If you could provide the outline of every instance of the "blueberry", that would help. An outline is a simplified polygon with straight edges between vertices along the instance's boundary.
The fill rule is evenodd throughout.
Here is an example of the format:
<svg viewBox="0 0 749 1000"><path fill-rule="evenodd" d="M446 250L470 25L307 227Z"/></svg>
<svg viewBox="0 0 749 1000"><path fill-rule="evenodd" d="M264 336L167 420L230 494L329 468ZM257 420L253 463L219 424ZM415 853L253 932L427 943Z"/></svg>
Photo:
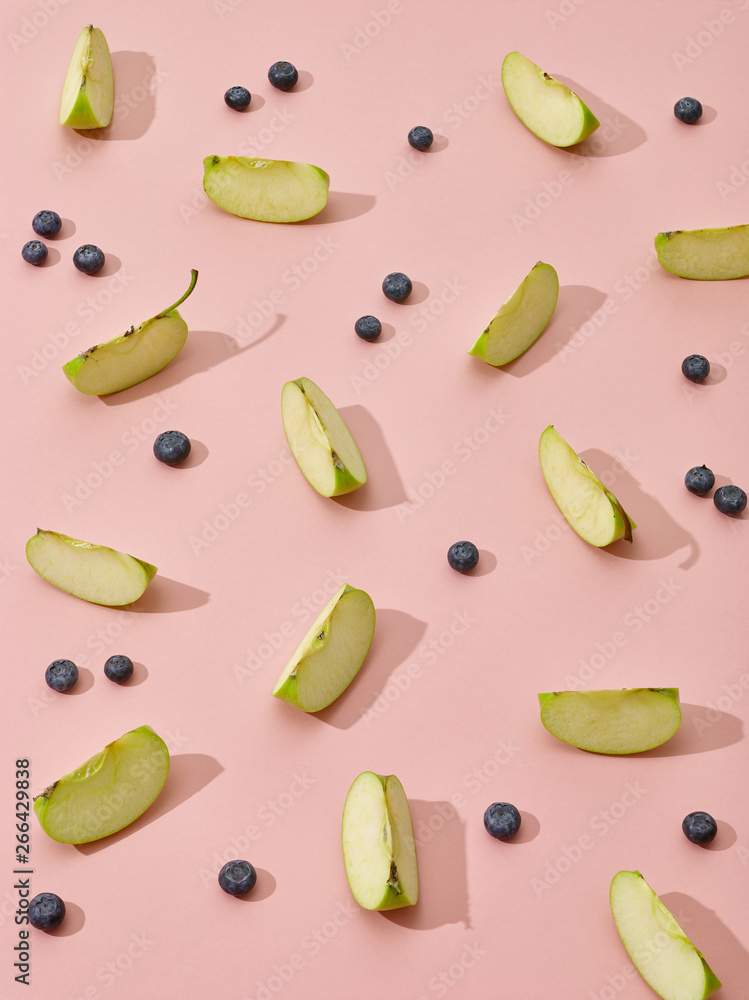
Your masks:
<svg viewBox="0 0 749 1000"><path fill-rule="evenodd" d="M245 88L238 85L227 90L224 95L224 100L228 107L236 111L244 111L250 105L251 99L251 93Z"/></svg>
<svg viewBox="0 0 749 1000"><path fill-rule="evenodd" d="M711 470L704 465L698 467L694 467L688 471L684 480L687 490L695 495L704 496L713 488L715 481L715 477Z"/></svg>
<svg viewBox="0 0 749 1000"><path fill-rule="evenodd" d="M430 148L433 142L433 134L430 129L424 126L415 126L408 134L408 142L414 149L421 150L426 150Z"/></svg>
<svg viewBox="0 0 749 1000"><path fill-rule="evenodd" d="M717 836L717 823L708 813L698 811L689 814L685 817L682 823L682 829L687 839L696 844L706 844L711 842Z"/></svg>
<svg viewBox="0 0 749 1000"><path fill-rule="evenodd" d="M133 674L133 664L131 659L124 655L112 655L106 662L104 666L104 671L107 678L119 684L125 683Z"/></svg>
<svg viewBox="0 0 749 1000"><path fill-rule="evenodd" d="M255 886L257 879L256 871L252 864L243 860L233 860L226 863L221 869L218 876L219 886L226 892L232 895L242 895L248 893Z"/></svg>
<svg viewBox="0 0 749 1000"><path fill-rule="evenodd" d="M79 676L79 672L77 666L71 661L67 659L59 659L52 662L47 668L45 674L45 680L48 686L54 690L60 692L65 692L71 689L76 683Z"/></svg>
<svg viewBox="0 0 749 1000"><path fill-rule="evenodd" d="M191 452L191 443L188 437L181 432L172 430L160 433L154 442L153 449L155 457L163 463L172 466L183 462Z"/></svg>
<svg viewBox="0 0 749 1000"><path fill-rule="evenodd" d="M484 826L491 836L500 840L508 840L518 833L521 823L521 815L515 806L508 803L494 803L486 809L484 816Z"/></svg>
<svg viewBox="0 0 749 1000"><path fill-rule="evenodd" d="M37 213L32 220L32 227L34 232L38 235L44 237L51 237L58 234L62 226L62 221L60 217L56 212L49 210L44 210Z"/></svg>
<svg viewBox="0 0 749 1000"><path fill-rule="evenodd" d="M271 85L277 89L284 91L288 91L292 89L298 81L298 73L295 67L290 62L280 61L273 64L268 71L268 78Z"/></svg>
<svg viewBox="0 0 749 1000"><path fill-rule="evenodd" d="M722 513L732 515L742 513L747 505L747 495L745 491L734 485L726 485L717 489L713 497L716 508Z"/></svg>
<svg viewBox="0 0 749 1000"><path fill-rule="evenodd" d="M710 373L710 365L707 359L703 356L694 353L683 360L681 369L684 376L691 381L699 383L704 381Z"/></svg>
<svg viewBox="0 0 749 1000"><path fill-rule="evenodd" d="M45 244L38 240L33 240L25 244L22 249L22 256L25 261L36 266L41 266L46 261L48 254L48 250Z"/></svg>
<svg viewBox="0 0 749 1000"><path fill-rule="evenodd" d="M59 896L53 893L40 893L31 899L28 910L29 923L37 929L49 930L58 926L65 917L66 910L64 902Z"/></svg>
<svg viewBox="0 0 749 1000"><path fill-rule="evenodd" d="M94 245L83 245L76 250L73 256L73 262L75 267L80 271L88 275L93 275L99 272L103 268L105 261L105 255L99 248Z"/></svg>
<svg viewBox="0 0 749 1000"><path fill-rule="evenodd" d="M701 116L703 111L701 104L697 99L686 97L679 100L674 107L674 113L676 118L680 121L687 124L692 124L698 121Z"/></svg>
<svg viewBox="0 0 749 1000"><path fill-rule="evenodd" d="M400 272L394 272L387 275L383 281L382 285L382 289L385 296L392 301L400 303L406 300L410 295L412 291L412 283L406 275Z"/></svg>
<svg viewBox="0 0 749 1000"><path fill-rule="evenodd" d="M362 339L366 341L372 341L378 338L382 331L382 327L381 323L376 317L369 315L361 316L356 322L354 328L357 335Z"/></svg>
<svg viewBox="0 0 749 1000"><path fill-rule="evenodd" d="M479 553L477 548L473 543L466 541L460 541L452 545L448 551L447 556L450 567L460 572L465 573L475 568L479 560Z"/></svg>

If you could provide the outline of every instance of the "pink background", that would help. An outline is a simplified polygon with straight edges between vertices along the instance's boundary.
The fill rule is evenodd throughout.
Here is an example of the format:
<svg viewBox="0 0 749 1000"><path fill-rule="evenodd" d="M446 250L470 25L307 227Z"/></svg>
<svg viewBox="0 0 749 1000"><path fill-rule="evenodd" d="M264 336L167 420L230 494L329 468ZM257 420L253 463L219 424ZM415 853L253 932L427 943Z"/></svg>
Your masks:
<svg viewBox="0 0 749 1000"><path fill-rule="evenodd" d="M723 482L748 487L749 330L745 282L689 282L667 275L652 258L658 231L747 223L746 47L748 2L431 2L424 0L293 2L8 2L2 15L4 157L2 271L9 283L0 392L5 413L2 598L11 627L3 652L2 995L46 998L343 997L645 1000L653 993L633 972L608 912L608 882L619 868L640 869L723 980L725 1000L745 1000L749 977L746 597L746 517L731 520L683 489L684 472L704 461ZM54 843L32 825L33 892L56 891L68 902L68 918L55 934L33 933L31 989L13 983L13 760L30 757L34 794L126 731L148 722L173 752L170 779L154 807L124 833L81 849ZM418 843L422 895L417 906L391 916L361 911L352 900L340 852L340 816L350 782L364 769L398 774L410 799ZM685 715L679 735L661 749L631 759L591 756L555 741L540 725L536 693L566 687L680 686ZM379 614L374 646L357 680L331 709L309 717L269 695L318 608L342 581L369 591ZM331 174L331 201L317 219L283 228L223 214L202 196L202 157L217 152L309 161ZM319 497L290 462L279 413L282 383L304 374L317 382L343 412L368 464L370 483L340 503ZM193 266L201 276L182 312L192 331L179 358L151 381L106 399L78 395L59 369L78 352L153 315L181 295ZM127 610L94 607L51 588L26 565L23 545L38 526L110 545L157 564L160 574L142 599ZM562 528L536 461L538 436L552 422L638 522L634 543L598 551ZM603 123L584 149L560 151L534 138L513 115L500 86L501 60L515 48L575 88ZM503 372L465 354L495 311L539 258L556 266L562 286L556 315L537 345ZM76 36L92 16L113 50L118 107L107 134L91 138L57 125L60 88ZM53 208L67 221L44 269L26 266L19 253L39 209ZM231 857L247 857L260 871L256 890L244 903L219 891L214 874ZM514 843L495 842L483 831L483 810L497 799L517 804L524 826ZM171 470L153 459L152 440L167 428L188 433L194 453L185 467ZM721 830L710 850L688 844L679 826L697 808L714 814ZM47 690L43 669L59 656L76 660L82 680L68 697ZM464 578L447 567L448 545L465 537L483 550L478 573ZM73 270L72 251L86 241L106 250L107 268L95 279ZM382 298L381 279L395 269L413 277L414 298L400 307ZM288 95L269 87L266 68L278 58L297 64L301 85ZM682 358L696 351L714 363L709 386L692 386L679 374ZM103 660L117 652L136 661L134 681L121 688L104 679ZM703 122L690 128L674 120L673 102L689 94L704 102ZM367 345L352 333L356 317L372 311L386 325L381 341ZM221 95L237 83L255 95L246 115L229 111ZM417 156L405 139L416 123L435 130L435 148Z"/></svg>

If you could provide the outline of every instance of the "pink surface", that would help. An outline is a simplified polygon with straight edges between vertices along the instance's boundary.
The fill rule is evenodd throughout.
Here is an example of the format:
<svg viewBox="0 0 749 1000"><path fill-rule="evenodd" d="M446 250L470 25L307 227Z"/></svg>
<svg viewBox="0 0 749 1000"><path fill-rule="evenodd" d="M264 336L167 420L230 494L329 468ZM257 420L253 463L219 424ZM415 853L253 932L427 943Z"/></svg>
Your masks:
<svg viewBox="0 0 749 1000"><path fill-rule="evenodd" d="M4 645L2 997L109 998L467 998L646 1000L653 993L633 972L609 914L608 883L619 868L640 869L724 981L724 1000L745 1000L749 981L746 600L747 518L729 519L683 489L683 473L704 461L722 482L749 483L746 437L749 364L746 282L684 282L659 269L652 242L658 231L747 223L746 2L481 2L336 2L64 3L8 2L2 15L4 98L3 272L10 286L5 301L2 599L11 628ZM14 984L14 759L30 758L33 794L128 730L147 722L170 744L173 769L158 803L126 832L81 849L56 844L32 823L32 892L56 891L68 902L68 920L55 934L32 933L31 988ZM417 833L422 895L417 906L390 916L359 910L347 886L340 848L340 817L349 784L364 769L399 775L409 797ZM631 759L591 756L555 741L538 721L539 690L678 685L685 708L681 732L661 749ZM334 706L314 718L270 697L275 680L329 593L344 581L370 592L379 614L374 646L358 679ZM201 159L216 152L305 160L331 174L330 205L309 223L283 227L238 220L206 202ZM367 487L338 503L318 497L291 462L280 419L281 385L304 374L318 383L342 411L370 468ZM155 314L185 289L192 266L201 276L182 312L192 330L181 356L150 381L107 399L78 395L59 370L74 354ZM146 596L125 611L88 605L50 587L27 566L23 547L38 525L123 549L160 567ZM538 435L551 422L613 490L638 524L634 541L598 551L564 528L537 466ZM561 151L539 141L516 119L501 90L500 64L516 48L575 88L603 122L584 150ZM499 306L539 258L556 266L562 286L556 316L536 346L504 372L465 354ZM57 125L60 87L76 36L92 16L112 49L119 105L106 137L90 138ZM53 208L67 221L44 269L26 266L19 253L39 209ZM259 869L258 887L244 903L218 890L217 868L231 857L246 857ZM503 845L484 833L483 810L494 800L513 801L524 815L519 838ZM159 465L150 451L157 432L178 428L193 439L193 458L180 470ZM680 831L683 815L700 808L715 815L721 830L710 850L690 845ZM75 659L83 675L74 694L62 697L45 688L44 667L59 656ZM448 545L467 537L483 550L478 573L464 578L447 567ZM103 276L88 278L72 268L72 250L91 241L109 257ZM275 59L291 59L302 72L297 92L274 92L265 73ZM406 271L417 289L407 305L386 302L379 285L390 270ZM713 362L712 384L695 388L679 374L682 358L696 351ZM134 681L120 688L103 677L104 659L125 652L137 663ZM687 94L703 101L706 115L695 128L675 121L672 105ZM367 345L352 333L356 317L372 311L386 324L381 341ZM255 94L248 114L230 112L221 95L237 83ZM413 124L433 127L436 147L419 156L405 142Z"/></svg>

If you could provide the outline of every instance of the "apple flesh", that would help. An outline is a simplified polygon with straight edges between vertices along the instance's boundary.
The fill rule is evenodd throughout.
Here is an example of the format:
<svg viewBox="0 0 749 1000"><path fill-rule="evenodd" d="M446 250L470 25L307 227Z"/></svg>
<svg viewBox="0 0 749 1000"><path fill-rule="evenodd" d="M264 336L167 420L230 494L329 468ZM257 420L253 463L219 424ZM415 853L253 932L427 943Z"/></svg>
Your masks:
<svg viewBox="0 0 749 1000"><path fill-rule="evenodd" d="M92 603L109 606L120 606L132 603L140 597L157 572L157 568L151 564L114 549L84 541L52 531L38 529L26 545L27 560L35 571L48 582L74 596Z"/></svg>
<svg viewBox="0 0 749 1000"><path fill-rule="evenodd" d="M75 46L64 81L60 107L59 121L61 125L79 129L93 129L107 126L112 118L114 103L114 78L110 52L103 31L88 24L81 32Z"/></svg>
<svg viewBox="0 0 749 1000"><path fill-rule="evenodd" d="M416 850L408 802L401 783L394 775L384 776L366 770L356 778L347 794L342 821L342 847L347 878L355 899L364 908L370 910L387 910L416 904L419 890Z"/></svg>
<svg viewBox="0 0 749 1000"><path fill-rule="evenodd" d="M722 228L666 232L658 234L654 240L658 261L664 269L680 277L699 280L722 280L739 278L749 275L749 224Z"/></svg>
<svg viewBox="0 0 749 1000"><path fill-rule="evenodd" d="M273 695L307 712L317 712L329 705L338 698L354 679L366 657L372 641L375 625L375 609L371 598L363 591L343 585L332 597L310 628L275 685Z"/></svg>
<svg viewBox="0 0 749 1000"><path fill-rule="evenodd" d="M505 365L523 354L538 338L551 320L558 300L559 284L557 273L551 265L539 261L531 270L509 299L504 303L468 353L495 366Z"/></svg>
<svg viewBox="0 0 749 1000"><path fill-rule="evenodd" d="M97 840L123 829L144 813L157 797L167 778L170 762L167 746L150 726L144 725L125 734L73 771L63 776L34 798L33 807L42 828L53 840L63 843L80 844Z"/></svg>
<svg viewBox="0 0 749 1000"><path fill-rule="evenodd" d="M356 443L342 418L330 400L318 386L309 379L304 377L286 383L283 388L281 405L283 426L292 453L304 476L316 491L327 498L349 493L363 485L367 479L366 468Z"/></svg>
<svg viewBox="0 0 749 1000"><path fill-rule="evenodd" d="M594 546L603 547L623 538L632 543L632 533L636 525L624 510L617 498L610 492L551 425L542 432L539 444L539 458L544 478L551 494L565 518L578 535Z"/></svg>
<svg viewBox="0 0 749 1000"><path fill-rule="evenodd" d="M635 688L618 690L569 691L543 693L538 695L542 723L549 732L562 741L584 750L602 754L621 755L642 752L663 744L678 731L681 721L681 713L678 688Z"/></svg>
<svg viewBox="0 0 749 1000"><path fill-rule="evenodd" d="M203 158L204 173L203 186L209 198L219 207L237 216L258 221L277 223L292 223L316 216L325 206L328 198L329 176L322 168L303 163L231 156L214 155Z"/></svg>
<svg viewBox="0 0 749 1000"><path fill-rule="evenodd" d="M124 334L90 348L63 366L63 371L73 386L85 395L106 395L126 389L155 375L174 359L184 345L189 329L177 310L194 289L199 274L193 268L189 288L173 305L136 327L132 326Z"/></svg>
<svg viewBox="0 0 749 1000"><path fill-rule="evenodd" d="M513 110L526 127L541 139L555 146L568 147L580 142L594 132L599 126L599 121L581 99L568 88L521 54L516 51L508 54L503 61L501 76L505 94Z"/></svg>
<svg viewBox="0 0 749 1000"><path fill-rule="evenodd" d="M721 983L710 968L701 953L689 940L676 920L638 871L620 871L613 878L610 888L610 907L615 924L626 950L639 973L652 989L664 1000L705 1000L721 988Z"/></svg>

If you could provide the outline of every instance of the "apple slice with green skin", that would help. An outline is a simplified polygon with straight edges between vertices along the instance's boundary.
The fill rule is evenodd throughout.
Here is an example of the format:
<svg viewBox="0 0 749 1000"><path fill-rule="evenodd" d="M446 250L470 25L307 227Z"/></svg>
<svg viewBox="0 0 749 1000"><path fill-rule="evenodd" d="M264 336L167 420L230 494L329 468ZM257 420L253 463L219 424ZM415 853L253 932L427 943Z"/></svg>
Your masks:
<svg viewBox="0 0 749 1000"><path fill-rule="evenodd" d="M615 874L610 887L610 907L617 930L635 967L651 988L664 1000L705 1000L721 988L721 983L710 968L701 953L690 941L672 914L664 905L639 872L625 870Z"/></svg>
<svg viewBox="0 0 749 1000"><path fill-rule="evenodd" d="M90 348L63 366L63 371L73 386L81 392L90 395L106 395L126 389L155 375L174 359L184 345L189 329L177 310L193 291L199 274L193 268L189 288L173 305L136 327L132 326L124 334Z"/></svg>
<svg viewBox="0 0 749 1000"><path fill-rule="evenodd" d="M39 529L26 544L26 556L33 569L48 582L74 596L92 603L109 606L120 606L132 603L140 597L157 572L157 568L151 564L109 547L91 543L52 531Z"/></svg>
<svg viewBox="0 0 749 1000"><path fill-rule="evenodd" d="M320 388L308 378L303 377L286 383L283 388L281 405L284 430L292 453L304 476L316 491L327 498L349 493L363 485L367 479L366 468L356 443L342 418L330 400Z"/></svg>
<svg viewBox="0 0 749 1000"><path fill-rule="evenodd" d="M232 156L211 155L203 159L204 172L203 187L209 198L219 207L237 216L258 221L276 223L291 223L314 217L325 207L328 198L329 176L324 170L311 164Z"/></svg>
<svg viewBox="0 0 749 1000"><path fill-rule="evenodd" d="M408 801L401 783L395 775L383 776L366 770L356 778L347 795L342 818L342 846L347 878L355 899L364 908L370 910L387 910L415 904L418 899L419 888L416 849Z"/></svg>
<svg viewBox="0 0 749 1000"><path fill-rule="evenodd" d="M624 510L617 498L610 492L551 425L542 432L539 444L539 458L544 478L551 494L568 523L584 540L597 547L606 546L622 538L631 542L635 523Z"/></svg>
<svg viewBox="0 0 749 1000"><path fill-rule="evenodd" d="M505 365L523 354L538 338L551 320L558 300L559 284L557 273L551 265L539 261L531 270L513 294L502 306L468 353L495 366Z"/></svg>
<svg viewBox="0 0 749 1000"><path fill-rule="evenodd" d="M307 712L317 712L329 705L338 698L354 679L366 657L373 638L375 625L375 609L371 598L363 591L343 585L332 597L310 628L281 675L273 691L273 695Z"/></svg>
<svg viewBox="0 0 749 1000"><path fill-rule="evenodd" d="M665 232L657 235L654 240L658 261L664 269L680 277L699 280L721 280L741 278L749 275L749 224L723 228Z"/></svg>
<svg viewBox="0 0 749 1000"><path fill-rule="evenodd" d="M564 742L587 751L611 755L625 755L649 750L666 742L678 731L681 721L681 713L678 688L635 688L616 690L568 691L543 693L538 695L543 726L553 735Z"/></svg>
<svg viewBox="0 0 749 1000"><path fill-rule="evenodd" d="M77 129L93 129L107 126L112 118L114 103L114 78L110 51L103 32L89 24L81 31L71 58L64 82L60 107L59 121L61 125Z"/></svg>
<svg viewBox="0 0 749 1000"><path fill-rule="evenodd" d="M501 72L502 82L505 94L513 110L526 127L538 137L555 146L568 147L577 144L594 132L599 126L599 121L581 99L568 88L518 52L514 50L504 58Z"/></svg>
<svg viewBox="0 0 749 1000"><path fill-rule="evenodd" d="M154 801L163 787L169 771L170 759L166 744L149 725L143 725L123 735L76 769L53 783L34 799L33 807L42 828L53 840L63 843L80 844L98 840L122 829L138 818Z"/></svg>

